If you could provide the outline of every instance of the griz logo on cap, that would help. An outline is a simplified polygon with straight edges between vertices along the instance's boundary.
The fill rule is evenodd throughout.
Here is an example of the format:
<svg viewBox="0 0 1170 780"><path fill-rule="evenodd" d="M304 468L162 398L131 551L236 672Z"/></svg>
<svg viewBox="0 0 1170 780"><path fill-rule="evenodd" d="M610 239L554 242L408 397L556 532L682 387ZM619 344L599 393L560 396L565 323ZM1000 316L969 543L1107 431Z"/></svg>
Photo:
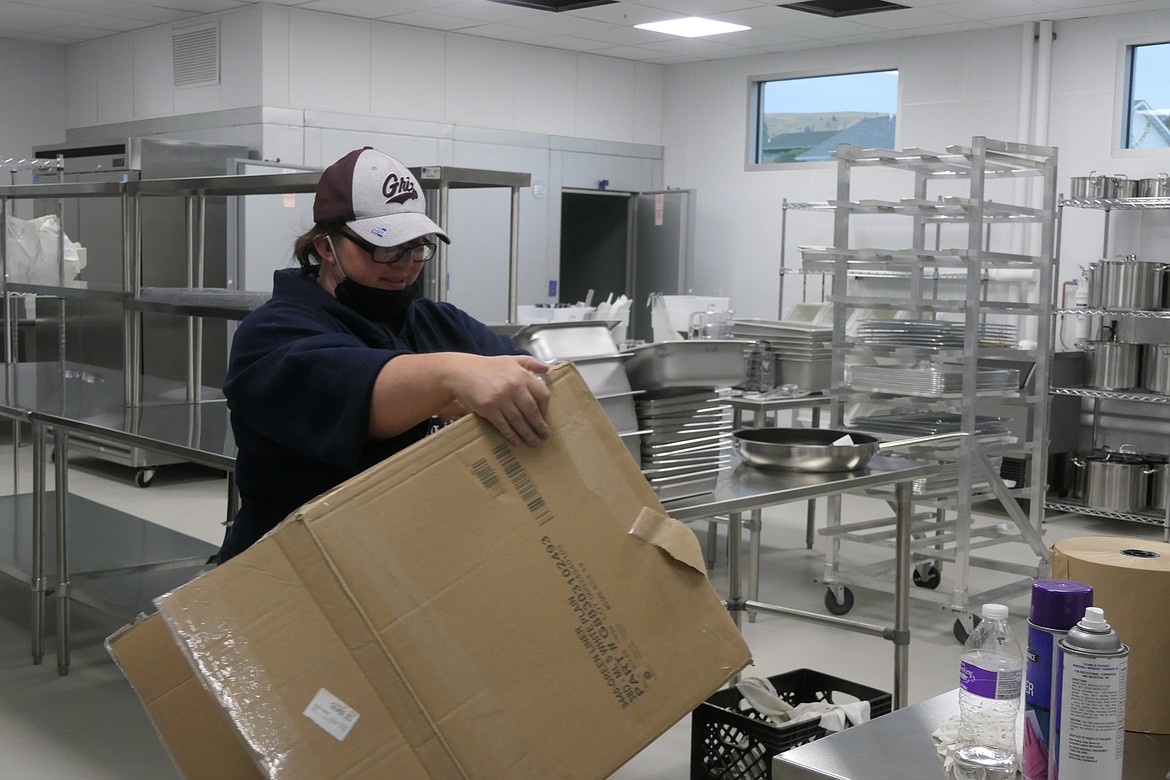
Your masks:
<svg viewBox="0 0 1170 780"><path fill-rule="evenodd" d="M387 199L387 203L401 203L419 198L413 178L401 178L395 173L391 173L386 178L382 186L382 193Z"/></svg>

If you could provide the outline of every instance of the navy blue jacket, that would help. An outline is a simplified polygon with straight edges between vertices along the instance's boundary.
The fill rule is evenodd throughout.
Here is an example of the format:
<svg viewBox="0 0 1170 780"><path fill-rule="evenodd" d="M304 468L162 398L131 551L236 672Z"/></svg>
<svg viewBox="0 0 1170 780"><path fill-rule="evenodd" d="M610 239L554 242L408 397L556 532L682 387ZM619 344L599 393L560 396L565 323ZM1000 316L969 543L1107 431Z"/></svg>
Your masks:
<svg viewBox="0 0 1170 780"><path fill-rule="evenodd" d="M398 437L380 441L368 440L371 396L376 377L384 365L398 354L455 351L484 355L523 354L511 339L500 335L451 304L421 299L412 301L397 335L349 309L320 287L315 276L294 267L275 271L272 299L244 318L234 335L224 389L238 452L235 474L242 504L220 552L221 563L246 548L304 503L424 437L433 423L426 419Z"/></svg>

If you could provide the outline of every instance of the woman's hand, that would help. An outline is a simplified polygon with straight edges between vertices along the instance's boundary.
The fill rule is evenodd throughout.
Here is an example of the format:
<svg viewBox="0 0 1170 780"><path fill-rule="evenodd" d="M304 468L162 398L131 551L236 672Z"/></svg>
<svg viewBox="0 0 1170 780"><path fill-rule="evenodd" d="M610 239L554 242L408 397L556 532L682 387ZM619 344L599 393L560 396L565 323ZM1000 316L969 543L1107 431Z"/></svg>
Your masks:
<svg viewBox="0 0 1170 780"><path fill-rule="evenodd" d="M547 373L549 366L535 357L525 355L486 356L454 352L399 355L389 361L379 374L371 401L370 437L389 438L434 415L443 417L473 412L494 426L509 443L536 446L550 435L547 417L550 392L540 375Z"/></svg>
<svg viewBox="0 0 1170 780"><path fill-rule="evenodd" d="M491 424L513 445L523 442L529 446L536 446L551 434L546 420L550 391L540 376L548 371L548 365L533 356L501 356L489 357L464 355L468 363L448 375L446 385L456 401Z"/></svg>

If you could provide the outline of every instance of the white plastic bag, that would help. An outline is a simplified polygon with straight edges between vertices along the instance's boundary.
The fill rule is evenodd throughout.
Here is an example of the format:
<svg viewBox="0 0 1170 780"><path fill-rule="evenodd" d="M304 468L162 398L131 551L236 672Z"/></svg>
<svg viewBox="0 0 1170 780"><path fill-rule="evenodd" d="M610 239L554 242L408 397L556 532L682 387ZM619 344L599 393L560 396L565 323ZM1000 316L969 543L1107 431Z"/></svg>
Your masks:
<svg viewBox="0 0 1170 780"><path fill-rule="evenodd" d="M59 220L55 213L29 220L24 220L11 216L7 218L6 262L9 281L16 283L54 285L59 283L58 246ZM75 280L86 265L85 249L78 243L71 241L66 234L64 238L64 282Z"/></svg>

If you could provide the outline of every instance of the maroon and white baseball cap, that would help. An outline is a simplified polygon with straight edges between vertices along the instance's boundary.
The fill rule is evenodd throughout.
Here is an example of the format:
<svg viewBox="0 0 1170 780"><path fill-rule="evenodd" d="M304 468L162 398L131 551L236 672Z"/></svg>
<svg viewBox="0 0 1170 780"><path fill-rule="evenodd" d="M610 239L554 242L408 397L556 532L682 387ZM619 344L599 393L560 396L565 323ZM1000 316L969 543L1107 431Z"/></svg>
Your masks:
<svg viewBox="0 0 1170 780"><path fill-rule="evenodd" d="M359 237L372 244L385 247L397 246L425 235L433 234L449 244L450 240L440 227L428 217L422 189L409 169L396 159L369 147L350 152L324 170L317 184L314 206L314 221L319 224L342 222Z"/></svg>

